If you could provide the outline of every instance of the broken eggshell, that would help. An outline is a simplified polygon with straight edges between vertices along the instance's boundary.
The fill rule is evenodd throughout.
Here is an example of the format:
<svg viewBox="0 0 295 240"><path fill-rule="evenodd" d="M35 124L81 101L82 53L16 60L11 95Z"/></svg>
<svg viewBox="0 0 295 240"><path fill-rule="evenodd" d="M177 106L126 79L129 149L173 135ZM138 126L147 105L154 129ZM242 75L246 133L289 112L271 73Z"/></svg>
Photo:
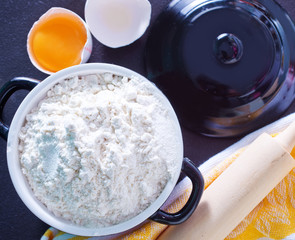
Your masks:
<svg viewBox="0 0 295 240"><path fill-rule="evenodd" d="M66 15L70 16L83 24L83 29L86 33L86 41L83 48L81 50L80 54L80 58L81 60L79 64L86 63L88 60L92 52L92 39L91 34L86 23L85 22L81 17L72 11L64 8L58 7L52 7L39 18L33 25L28 34L27 39L27 50L29 58L32 64L39 70L45 73L50 75L56 72L48 69L42 65L36 56L35 56L32 45L32 40L33 32L35 31L39 31L40 27L45 24L49 24L47 23L54 18L59 16L60 15ZM62 42L66 40L61 38L60 41ZM73 37L75 37L74 34Z"/></svg>
<svg viewBox="0 0 295 240"><path fill-rule="evenodd" d="M147 0L87 0L85 7L85 20L91 32L98 41L107 46L113 48L117 48L131 44L143 35L149 25L151 17L151 3Z"/></svg>

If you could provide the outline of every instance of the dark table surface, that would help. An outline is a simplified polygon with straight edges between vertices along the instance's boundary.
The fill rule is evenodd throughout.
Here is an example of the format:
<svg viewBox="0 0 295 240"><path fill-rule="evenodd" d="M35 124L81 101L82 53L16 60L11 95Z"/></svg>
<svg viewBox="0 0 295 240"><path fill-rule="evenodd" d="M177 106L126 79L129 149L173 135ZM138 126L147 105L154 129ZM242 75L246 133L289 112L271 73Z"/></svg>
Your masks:
<svg viewBox="0 0 295 240"><path fill-rule="evenodd" d="M33 23L45 12L52 7L65 7L75 12L84 18L84 10L85 0L53 0L49 1L33 0L2 0L0 8L0 75L0 86L13 77L20 76L31 77L42 80L48 77L36 69L31 63L28 57L26 49L26 41L27 35ZM12 184L8 171L6 159L6 142L0 139L0 232L0 240L4 239L11 240L18 239L27 240L39 239L48 227L48 226L32 214L24 205L16 193ZM101 62L112 63L124 66L144 75L143 54L145 43L150 27L142 38L129 46L117 49L107 48L100 44L97 40L93 39L93 52L89 62ZM183 128L183 132L185 155L190 158L198 165L205 161L210 157L229 146L238 140L238 138L216 139L203 136L190 132ZM3 118L5 123L9 124L18 106L27 93L24 91L18 91L9 100L4 110ZM151 26L155 19L170 1L168 0L150 0L152 7L152 15ZM295 20L295 0L277 0L287 11L293 20ZM293 104L285 115L295 110L295 104Z"/></svg>

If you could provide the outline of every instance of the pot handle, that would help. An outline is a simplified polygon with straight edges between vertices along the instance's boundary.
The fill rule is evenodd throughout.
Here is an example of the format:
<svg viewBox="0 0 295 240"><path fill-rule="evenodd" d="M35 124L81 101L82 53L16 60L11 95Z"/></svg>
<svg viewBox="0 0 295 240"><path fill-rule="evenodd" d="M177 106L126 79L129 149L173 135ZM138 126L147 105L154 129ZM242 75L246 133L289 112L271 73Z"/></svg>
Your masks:
<svg viewBox="0 0 295 240"><path fill-rule="evenodd" d="M15 92L19 90L25 89L26 90L31 90L42 81L34 79L31 78L21 77L16 77L4 84L0 90L0 135L3 139L7 141L8 134L9 130L9 126L8 126L3 122L3 118L2 116L4 107L7 101L11 95Z"/></svg>
<svg viewBox="0 0 295 240"><path fill-rule="evenodd" d="M190 196L187 202L183 208L179 211L175 213L168 213L161 210L160 209L149 218L152 220L163 224L170 225L175 225L180 224L187 220L192 214L196 208L201 198L204 188L204 180L202 175L198 168L192 163L192 161L187 158L184 158L182 168L182 172L190 178L192 182L192 191Z"/></svg>

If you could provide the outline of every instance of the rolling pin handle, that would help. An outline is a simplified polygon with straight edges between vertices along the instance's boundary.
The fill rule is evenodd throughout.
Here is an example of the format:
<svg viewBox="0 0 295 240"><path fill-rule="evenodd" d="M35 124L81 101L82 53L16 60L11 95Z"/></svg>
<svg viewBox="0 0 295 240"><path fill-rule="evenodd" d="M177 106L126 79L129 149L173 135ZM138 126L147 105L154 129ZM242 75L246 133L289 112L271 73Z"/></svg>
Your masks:
<svg viewBox="0 0 295 240"><path fill-rule="evenodd" d="M275 137L275 140L289 153L290 153L295 145L295 122L293 122L282 132Z"/></svg>

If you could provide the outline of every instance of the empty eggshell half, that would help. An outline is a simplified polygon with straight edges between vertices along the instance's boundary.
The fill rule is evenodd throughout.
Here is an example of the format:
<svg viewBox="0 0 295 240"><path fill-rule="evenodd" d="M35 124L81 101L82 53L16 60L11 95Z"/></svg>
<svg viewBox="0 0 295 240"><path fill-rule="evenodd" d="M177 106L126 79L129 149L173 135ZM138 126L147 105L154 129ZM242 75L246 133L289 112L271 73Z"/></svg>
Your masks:
<svg viewBox="0 0 295 240"><path fill-rule="evenodd" d="M143 35L149 25L151 16L151 3L147 0L87 0L85 7L85 19L91 32L98 41L109 47L116 48L128 45L132 43Z"/></svg>

